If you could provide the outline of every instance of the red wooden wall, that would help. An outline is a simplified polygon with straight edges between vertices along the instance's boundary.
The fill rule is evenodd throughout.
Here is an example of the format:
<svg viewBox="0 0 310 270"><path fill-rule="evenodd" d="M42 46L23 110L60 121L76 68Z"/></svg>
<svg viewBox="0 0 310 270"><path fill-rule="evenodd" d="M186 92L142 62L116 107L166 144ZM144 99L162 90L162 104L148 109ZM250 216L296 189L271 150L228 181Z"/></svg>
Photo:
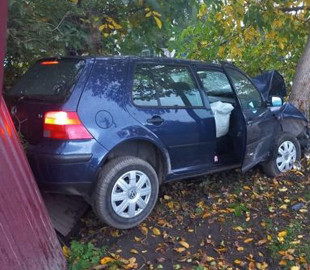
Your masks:
<svg viewBox="0 0 310 270"><path fill-rule="evenodd" d="M3 62L5 51L6 21L8 0L0 0L0 270L58 270L65 269L65 260L62 254L61 249L40 194L22 148L20 144L13 125L2 96Z"/></svg>

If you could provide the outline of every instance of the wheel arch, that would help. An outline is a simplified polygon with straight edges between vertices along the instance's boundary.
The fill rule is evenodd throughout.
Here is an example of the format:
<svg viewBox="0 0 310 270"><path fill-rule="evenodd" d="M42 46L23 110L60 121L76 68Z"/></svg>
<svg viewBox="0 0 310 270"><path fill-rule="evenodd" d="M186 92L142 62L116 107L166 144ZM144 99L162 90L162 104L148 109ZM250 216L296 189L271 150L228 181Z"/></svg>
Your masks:
<svg viewBox="0 0 310 270"><path fill-rule="evenodd" d="M121 142L116 145L111 149L107 155L101 162L101 169L105 164L111 160L121 156L132 156L140 158L150 163L153 167L158 175L159 180L161 184L170 171L171 171L171 167L170 158L167 150L153 141L143 138L135 138L131 139L128 139Z"/></svg>

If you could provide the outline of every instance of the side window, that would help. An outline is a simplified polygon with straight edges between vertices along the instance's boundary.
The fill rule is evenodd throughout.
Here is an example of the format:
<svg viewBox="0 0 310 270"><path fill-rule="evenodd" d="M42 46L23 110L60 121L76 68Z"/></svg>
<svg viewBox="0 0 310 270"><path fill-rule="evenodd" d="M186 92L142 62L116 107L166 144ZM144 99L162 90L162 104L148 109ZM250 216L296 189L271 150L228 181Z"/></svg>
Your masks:
<svg viewBox="0 0 310 270"><path fill-rule="evenodd" d="M258 91L254 86L250 80L248 78L238 71L233 69L228 68L227 71L231 78L236 90L236 94L237 94L241 104L242 109L246 109L250 110L255 113L256 113L257 109L263 107L263 105L261 97Z"/></svg>
<svg viewBox="0 0 310 270"><path fill-rule="evenodd" d="M151 106L174 107L199 107L203 106L202 98L196 84L191 77L190 70L186 67L182 66L166 65L141 64L136 67L134 78L133 97L134 102L136 105Z"/></svg>
<svg viewBox="0 0 310 270"><path fill-rule="evenodd" d="M135 70L133 85L133 100L136 105L143 106L158 106L158 100L156 92L154 83L152 79L151 71L147 65L138 65Z"/></svg>
<svg viewBox="0 0 310 270"><path fill-rule="evenodd" d="M227 77L223 72L214 70L198 70L197 73L199 77L208 96L214 96L229 97L233 98L234 96L233 91Z"/></svg>

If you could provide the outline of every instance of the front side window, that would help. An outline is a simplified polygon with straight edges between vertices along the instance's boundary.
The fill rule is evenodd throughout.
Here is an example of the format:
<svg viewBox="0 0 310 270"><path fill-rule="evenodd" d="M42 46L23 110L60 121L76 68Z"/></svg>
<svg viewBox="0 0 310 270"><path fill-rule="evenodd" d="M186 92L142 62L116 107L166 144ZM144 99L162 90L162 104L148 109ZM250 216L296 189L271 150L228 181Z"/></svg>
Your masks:
<svg viewBox="0 0 310 270"><path fill-rule="evenodd" d="M145 106L177 107L201 107L203 104L201 96L197 86L190 73L188 67L183 66L165 65L143 64L138 64L135 70L133 88L133 100L136 105Z"/></svg>
<svg viewBox="0 0 310 270"><path fill-rule="evenodd" d="M263 107L263 103L260 95L258 91L249 79L239 71L229 68L227 68L227 71L235 87L237 96L238 96L241 106L243 110L250 110L255 113L258 109Z"/></svg>
<svg viewBox="0 0 310 270"><path fill-rule="evenodd" d="M199 77L208 96L215 96L230 97L234 97L233 92L227 77L223 72L215 70L198 70L197 73Z"/></svg>

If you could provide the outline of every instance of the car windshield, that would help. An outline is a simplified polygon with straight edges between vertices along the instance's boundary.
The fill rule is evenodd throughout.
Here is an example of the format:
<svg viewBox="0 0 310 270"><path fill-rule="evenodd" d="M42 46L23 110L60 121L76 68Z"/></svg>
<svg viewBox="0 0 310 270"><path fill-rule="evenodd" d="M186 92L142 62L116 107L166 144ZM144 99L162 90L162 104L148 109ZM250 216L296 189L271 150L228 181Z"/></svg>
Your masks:
<svg viewBox="0 0 310 270"><path fill-rule="evenodd" d="M33 67L29 69L17 84L10 90L5 95L32 99L61 101L70 95L73 87L77 80L85 64L85 60L75 59L64 59L62 60L50 60L37 62Z"/></svg>

